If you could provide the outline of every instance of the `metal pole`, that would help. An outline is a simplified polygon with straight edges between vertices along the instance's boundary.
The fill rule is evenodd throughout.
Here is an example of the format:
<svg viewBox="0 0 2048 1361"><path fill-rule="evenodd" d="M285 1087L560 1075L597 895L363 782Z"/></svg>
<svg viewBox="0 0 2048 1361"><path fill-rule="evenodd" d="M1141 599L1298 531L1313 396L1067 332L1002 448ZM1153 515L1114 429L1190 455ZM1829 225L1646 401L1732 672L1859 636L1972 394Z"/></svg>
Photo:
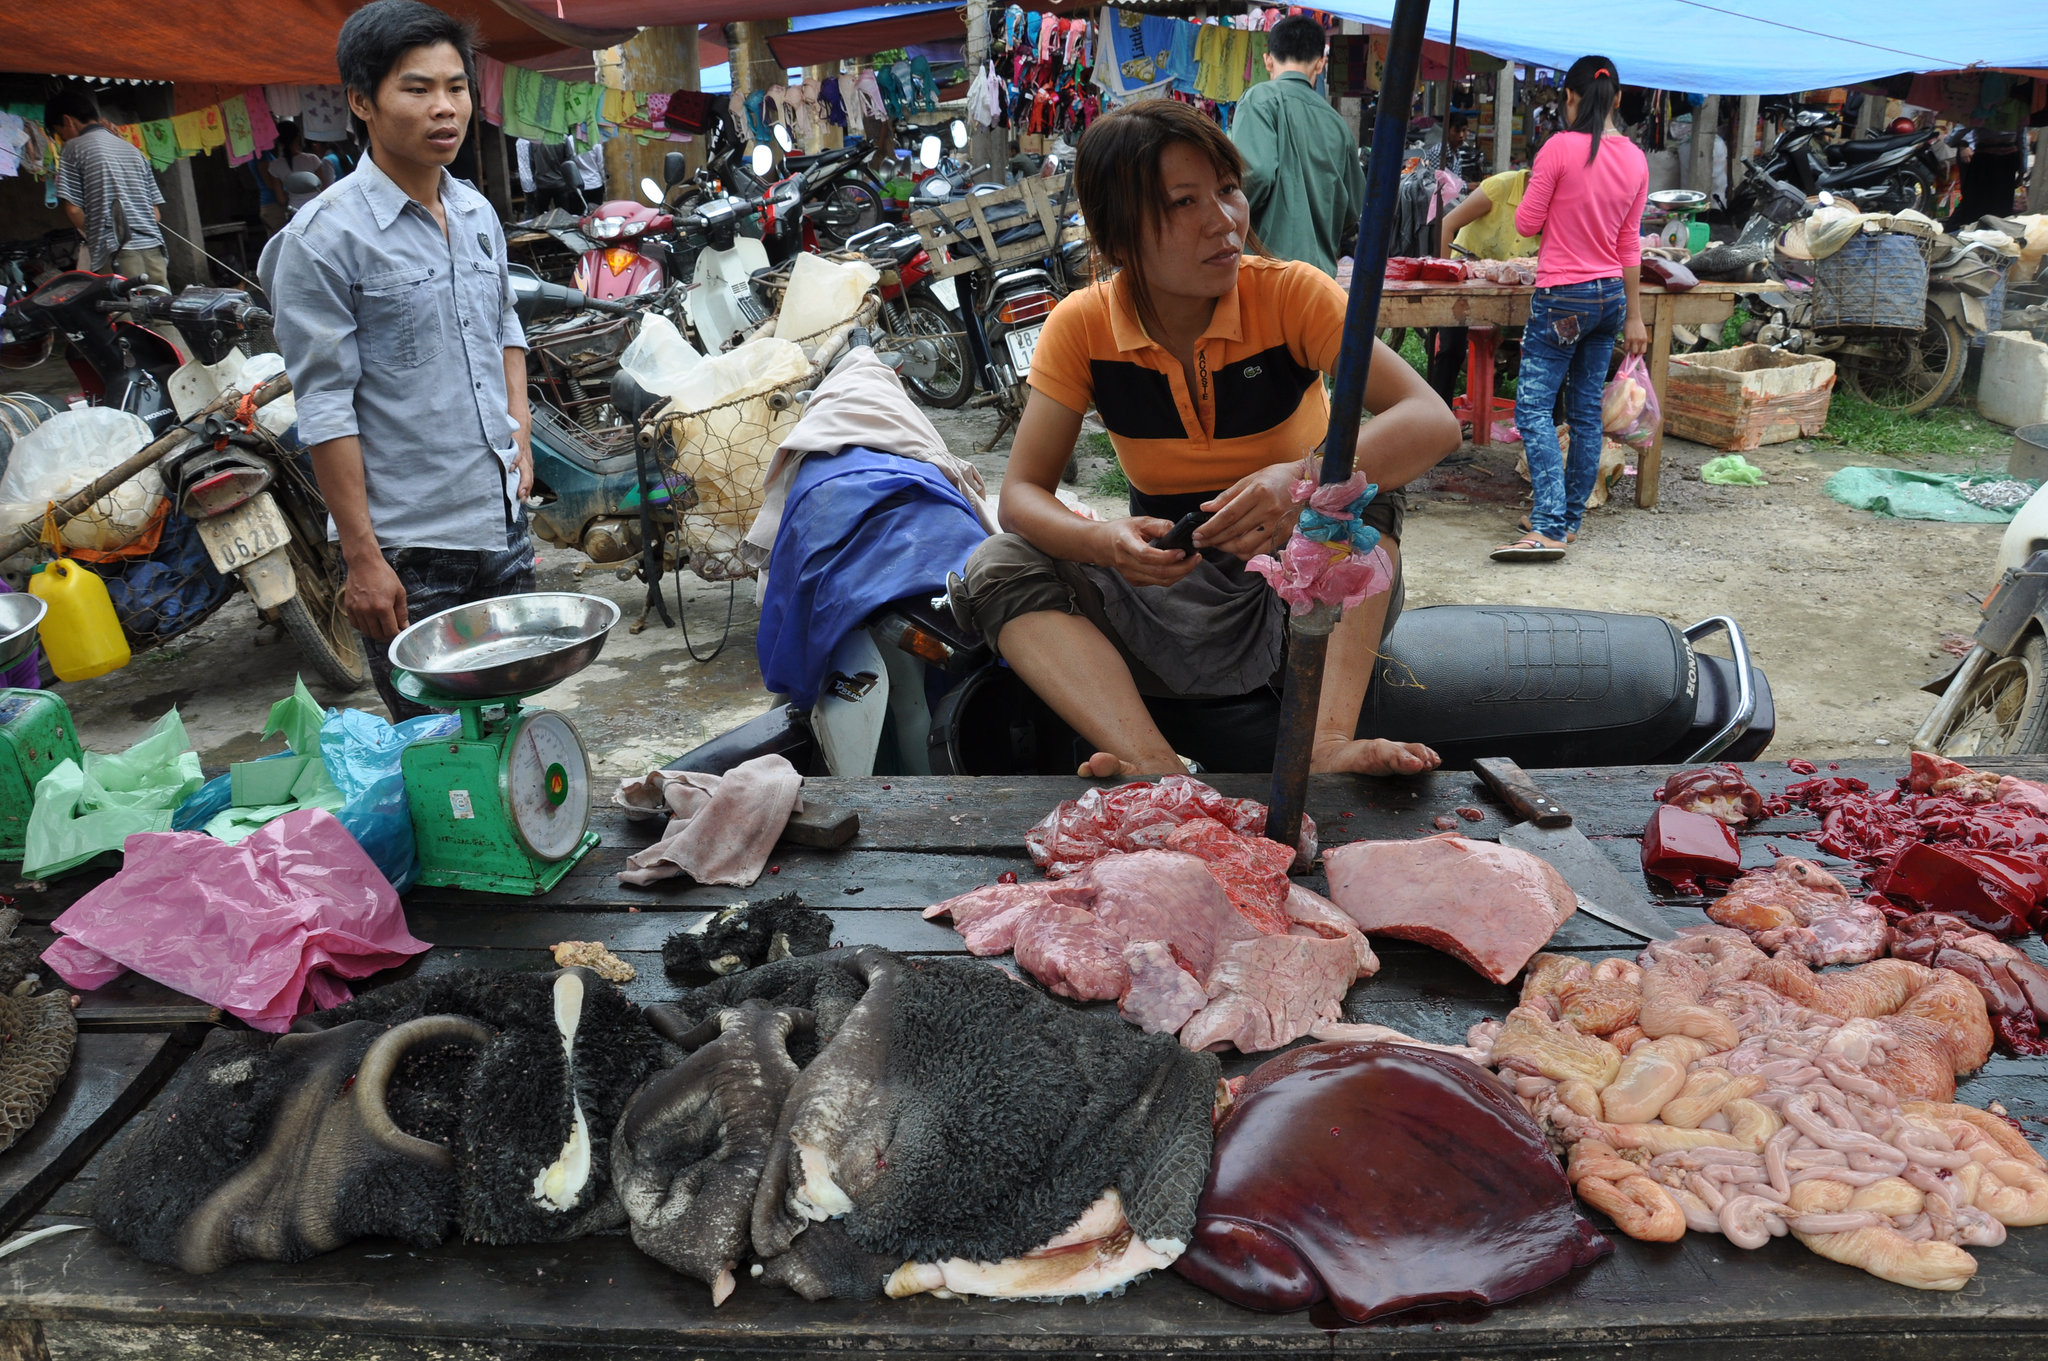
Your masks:
<svg viewBox="0 0 2048 1361"><path fill-rule="evenodd" d="M1355 447L1373 349L1401 173L1409 109L1413 98L1429 0L1396 0L1376 116L1370 164L1319 482L1327 485L1346 481L1354 471ZM1290 647L1265 835L1293 847L1299 840L1328 636L1342 615L1335 605L1318 605L1309 614L1290 617Z"/></svg>

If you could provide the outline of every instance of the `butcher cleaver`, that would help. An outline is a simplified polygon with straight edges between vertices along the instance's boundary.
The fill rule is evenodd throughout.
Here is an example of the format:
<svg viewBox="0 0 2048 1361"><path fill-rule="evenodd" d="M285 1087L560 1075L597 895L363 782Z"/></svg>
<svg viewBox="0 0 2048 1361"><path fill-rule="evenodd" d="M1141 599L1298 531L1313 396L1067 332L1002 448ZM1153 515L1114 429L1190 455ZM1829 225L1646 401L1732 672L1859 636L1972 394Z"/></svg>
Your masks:
<svg viewBox="0 0 2048 1361"><path fill-rule="evenodd" d="M1500 843L1532 853L1555 867L1579 897L1581 909L1593 917L1644 940L1672 940L1676 934L1659 916L1640 890L1629 884L1610 859L1575 826L1570 813L1543 792L1515 761L1504 758L1480 758L1473 763L1481 778L1523 821L1502 829Z"/></svg>

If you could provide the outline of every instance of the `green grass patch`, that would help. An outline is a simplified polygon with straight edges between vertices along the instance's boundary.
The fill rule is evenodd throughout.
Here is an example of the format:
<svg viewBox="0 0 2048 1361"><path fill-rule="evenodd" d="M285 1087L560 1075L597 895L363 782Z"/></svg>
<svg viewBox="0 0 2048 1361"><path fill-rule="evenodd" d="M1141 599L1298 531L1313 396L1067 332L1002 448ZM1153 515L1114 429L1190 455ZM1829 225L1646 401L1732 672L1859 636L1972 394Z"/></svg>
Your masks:
<svg viewBox="0 0 2048 1361"><path fill-rule="evenodd" d="M1130 484L1116 456L1110 437L1105 432L1091 431L1083 434L1078 451L1083 455L1105 459L1108 465L1097 473L1091 484L1092 490L1104 497L1124 498L1128 496Z"/></svg>
<svg viewBox="0 0 2048 1361"><path fill-rule="evenodd" d="M1956 400L1921 416L1910 416L1876 407L1838 385L1833 394L1827 423L1820 437L1861 453L1892 457L1934 454L1957 456L1981 456L2004 452L2010 447L2011 435L2007 430L1982 418Z"/></svg>
<svg viewBox="0 0 2048 1361"><path fill-rule="evenodd" d="M1427 376L1428 370L1428 361L1421 330L1411 328L1406 331L1399 353L1418 373Z"/></svg>

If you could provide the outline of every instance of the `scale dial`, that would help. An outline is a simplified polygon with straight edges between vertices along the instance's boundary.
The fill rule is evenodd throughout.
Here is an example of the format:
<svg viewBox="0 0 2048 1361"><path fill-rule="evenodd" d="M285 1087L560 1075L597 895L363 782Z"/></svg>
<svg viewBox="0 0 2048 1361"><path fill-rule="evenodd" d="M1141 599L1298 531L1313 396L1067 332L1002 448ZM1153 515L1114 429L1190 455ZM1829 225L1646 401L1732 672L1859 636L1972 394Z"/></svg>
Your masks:
<svg viewBox="0 0 2048 1361"><path fill-rule="evenodd" d="M515 837L537 859L552 862L564 859L576 852L587 829L591 804L587 755L573 726L559 714L545 711L529 713L511 737L499 776L504 803Z"/></svg>

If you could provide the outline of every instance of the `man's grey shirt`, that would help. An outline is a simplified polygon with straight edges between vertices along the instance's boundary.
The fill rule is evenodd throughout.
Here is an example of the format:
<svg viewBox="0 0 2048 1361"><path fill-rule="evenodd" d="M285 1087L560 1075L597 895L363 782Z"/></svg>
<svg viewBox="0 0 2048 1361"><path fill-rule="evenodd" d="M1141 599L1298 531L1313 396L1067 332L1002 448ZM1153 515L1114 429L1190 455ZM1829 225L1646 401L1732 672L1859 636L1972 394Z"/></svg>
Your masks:
<svg viewBox="0 0 2048 1361"><path fill-rule="evenodd" d="M93 271L106 271L119 251L163 248L164 238L154 210L164 199L146 157L127 141L98 123L60 145L55 188L60 199L80 207L86 217L85 236Z"/></svg>
<svg viewBox="0 0 2048 1361"><path fill-rule="evenodd" d="M448 233L365 155L356 169L299 210L266 256L261 274L274 308L276 336L292 380L301 439L309 446L353 434L361 441L369 514L380 546L502 551L517 520L516 424L509 412L502 350L528 343L513 306L502 227L485 197L443 170L440 186Z"/></svg>

